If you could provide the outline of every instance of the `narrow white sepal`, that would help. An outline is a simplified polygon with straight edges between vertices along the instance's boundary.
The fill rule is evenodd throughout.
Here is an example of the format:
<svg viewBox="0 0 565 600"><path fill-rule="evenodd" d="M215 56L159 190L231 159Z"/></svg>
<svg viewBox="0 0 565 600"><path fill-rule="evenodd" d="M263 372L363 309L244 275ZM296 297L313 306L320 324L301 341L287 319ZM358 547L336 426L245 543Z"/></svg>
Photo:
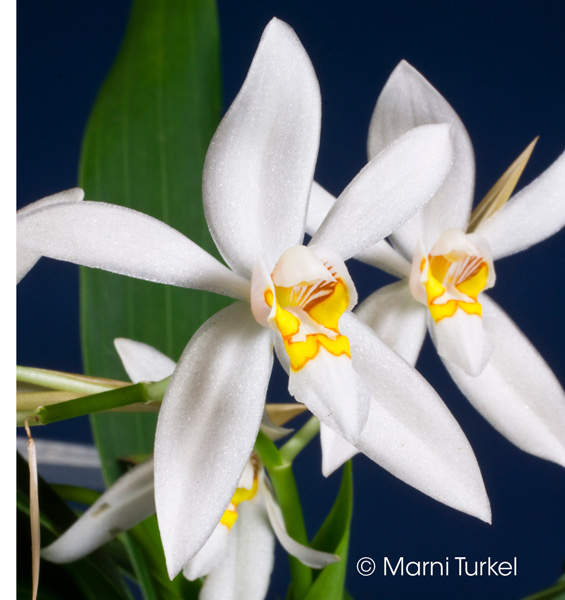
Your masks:
<svg viewBox="0 0 565 600"><path fill-rule="evenodd" d="M172 374L176 365L174 361L151 346L147 344L125 338L115 338L114 345L126 372L133 383L144 382L154 382L164 379Z"/></svg>
<svg viewBox="0 0 565 600"><path fill-rule="evenodd" d="M480 375L471 377L448 361L443 362L456 383L475 408L507 439L526 452L565 466L565 393L551 369L524 335L503 310L490 298L483 295L484 326L493 342L493 352L487 365Z"/></svg>
<svg viewBox="0 0 565 600"><path fill-rule="evenodd" d="M269 520L277 538L285 550L304 564L313 568L320 569L328 565L339 561L340 557L336 555L312 549L299 543L289 536L286 529L283 516L279 507L273 497L267 483L262 490L266 508Z"/></svg>
<svg viewBox="0 0 565 600"><path fill-rule="evenodd" d="M491 247L493 258L497 259L517 253L555 234L565 225L565 152L543 173L509 200L500 210L477 228L477 233L487 239Z"/></svg>
<svg viewBox="0 0 565 600"><path fill-rule="evenodd" d="M333 430L321 422L320 429L320 437L322 452L322 473L326 478L330 475L347 461L357 454L359 450L348 442Z"/></svg>
<svg viewBox="0 0 565 600"><path fill-rule="evenodd" d="M381 152L363 169L338 198L310 243L329 246L346 260L366 249L388 235L411 217L431 198L447 176L452 162L452 147L448 124L420 126L405 134Z"/></svg>
<svg viewBox="0 0 565 600"><path fill-rule="evenodd" d="M372 328L380 339L414 367L416 363L427 331L427 323L426 316L428 312L427 308L414 299L406 280L402 280L383 287L372 294L361 303L355 310L355 314L364 322Z"/></svg>
<svg viewBox="0 0 565 600"><path fill-rule="evenodd" d="M155 489L157 513L169 574L172 579L204 544L215 528L232 497L252 451L262 418L267 387L272 367L271 331L256 324L247 303L235 303L214 315L195 333L179 360L170 382L159 414L155 445Z"/></svg>
<svg viewBox="0 0 565 600"><path fill-rule="evenodd" d="M154 493L154 477L153 458L135 467L119 479L57 540L42 550L41 555L44 559L57 563L63 563L75 561L89 554L121 533L132 527L155 512Z"/></svg>
<svg viewBox="0 0 565 600"><path fill-rule="evenodd" d="M234 273L181 233L162 222L138 211L116 205L85 201L87 202L62 203L46 206L23 215L18 223L18 238L21 245L36 253L53 258L146 280L195 289L201 289L241 299L249 299L249 282Z"/></svg>
<svg viewBox="0 0 565 600"><path fill-rule="evenodd" d="M475 165L472 145L468 134L457 114L441 94L413 67L404 60L393 70L379 97L369 126L368 153L370 160L396 139L413 128L428 124L451 123L451 136L453 143L453 165L443 184L436 192L433 199L423 208L421 213L397 230L392 237L394 245L408 258L412 257L422 228L429 237L426 244L432 244L444 229L455 227L465 229L471 210L474 191Z"/></svg>
<svg viewBox="0 0 565 600"><path fill-rule="evenodd" d="M343 332L350 338L352 354L356 357L356 368L373 393L367 423L355 447L398 478L440 502L487 522L491 519L490 505L478 464L471 447L460 427L439 396L420 374L380 340L369 327L353 315L343 315Z"/></svg>
<svg viewBox="0 0 565 600"><path fill-rule="evenodd" d="M311 189L306 222L306 231L310 236L314 235L327 215L336 200L337 199L318 183L314 181Z"/></svg>
<svg viewBox="0 0 565 600"><path fill-rule="evenodd" d="M17 223L23 217L33 211L51 204L72 202L78 202L84 199L84 191L80 188L73 188L49 196L41 199L28 205L17 211ZM41 255L17 243L17 284L27 274L39 259Z"/></svg>
<svg viewBox="0 0 565 600"><path fill-rule="evenodd" d="M203 194L206 217L213 237L224 259L239 274L250 279L257 256L264 256L269 270L287 247L302 243L308 202L318 150L321 115L321 102L317 78L307 54L293 30L284 22L274 18L266 27L243 86L219 126L208 149L203 176Z"/></svg>

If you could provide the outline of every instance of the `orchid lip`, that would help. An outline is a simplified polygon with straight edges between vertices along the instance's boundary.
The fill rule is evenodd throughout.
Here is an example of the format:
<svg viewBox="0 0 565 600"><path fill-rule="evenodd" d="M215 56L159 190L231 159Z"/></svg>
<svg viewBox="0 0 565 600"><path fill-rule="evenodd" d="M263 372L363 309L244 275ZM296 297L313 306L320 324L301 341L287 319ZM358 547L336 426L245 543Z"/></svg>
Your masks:
<svg viewBox="0 0 565 600"><path fill-rule="evenodd" d="M478 299L479 293L493 286L495 277L493 262L487 242L475 234L468 234L456 229L445 230L426 256L415 256L410 281L410 286L416 299L427 305L435 323L452 316L459 311L482 318L482 307Z"/></svg>
<svg viewBox="0 0 565 600"><path fill-rule="evenodd" d="M323 349L336 357L344 355L351 358L348 338L339 333L339 318L356 300L356 292L342 260L331 252L318 246L292 246L282 254L270 275L261 267L255 269L252 284L252 306L255 317L263 325L270 327L282 336L285 349L290 359L290 367L293 372L299 371Z"/></svg>

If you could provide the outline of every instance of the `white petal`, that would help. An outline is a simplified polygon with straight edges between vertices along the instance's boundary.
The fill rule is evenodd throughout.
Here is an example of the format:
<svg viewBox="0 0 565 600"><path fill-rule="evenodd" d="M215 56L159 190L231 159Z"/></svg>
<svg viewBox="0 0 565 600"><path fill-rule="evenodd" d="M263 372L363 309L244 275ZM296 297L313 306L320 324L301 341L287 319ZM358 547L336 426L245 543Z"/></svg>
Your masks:
<svg viewBox="0 0 565 600"><path fill-rule="evenodd" d="M398 478L435 499L456 509L490 522L490 507L476 458L463 432L441 399L426 381L400 357L381 342L371 330L352 314L343 317L343 330L347 332L356 361L356 368L370 387L373 393L368 420L356 446L362 452Z"/></svg>
<svg viewBox="0 0 565 600"><path fill-rule="evenodd" d="M18 221L18 242L32 251L49 257L151 281L196 289L203 289L242 299L249 297L249 284L179 232L154 218L125 207L97 202L81 202L50 205L23 215Z"/></svg>
<svg viewBox="0 0 565 600"><path fill-rule="evenodd" d="M357 254L355 258L365 263L380 269L399 278L408 278L410 274L411 264L385 240L381 240L376 244Z"/></svg>
<svg viewBox="0 0 565 600"><path fill-rule="evenodd" d="M410 263L384 240L382 240L373 245L355 256L355 258L385 271L398 277L409 277L410 271ZM332 195L316 182L314 182L311 191L306 228L306 232L311 235L314 235L336 200Z"/></svg>
<svg viewBox="0 0 565 600"><path fill-rule="evenodd" d="M124 338L115 338L114 344L126 372L133 383L149 381L159 381L171 375L175 369L176 363L171 359L154 348L147 344Z"/></svg>
<svg viewBox="0 0 565 600"><path fill-rule="evenodd" d="M322 450L322 473L326 478L331 474L348 460L357 454L360 451L331 429L322 423L320 427L320 438Z"/></svg>
<svg viewBox="0 0 565 600"><path fill-rule="evenodd" d="M311 242L331 247L341 255L345 260L359 253L388 235L417 212L424 203L430 200L449 172L452 160L452 147L448 125L428 125L411 130L382 151L361 171L340 196L313 238Z"/></svg>
<svg viewBox="0 0 565 600"><path fill-rule="evenodd" d="M565 224L565 153L563 153L547 170L517 194L489 219L480 225L476 232L489 240L494 260L521 251L549 237L559 231Z"/></svg>
<svg viewBox="0 0 565 600"><path fill-rule="evenodd" d="M423 343L427 329L426 316L428 311L426 307L415 300L410 291L407 281L403 280L383 287L371 295L355 309L355 313L361 320L372 328L380 339L413 366L415 365Z"/></svg>
<svg viewBox="0 0 565 600"><path fill-rule="evenodd" d="M159 415L155 446L156 503L160 530L170 577L174 577L201 547L212 533L229 503L253 448L263 413L267 386L272 366L271 332L255 323L248 304L235 303L213 316L196 332L180 358L167 390Z"/></svg>
<svg viewBox="0 0 565 600"><path fill-rule="evenodd" d="M293 556L297 558L304 564L313 568L320 569L328 565L339 561L341 559L336 555L312 549L299 543L289 536L286 530L283 516L279 507L276 503L267 484L263 487L262 491L269 520L278 540L286 551Z"/></svg>
<svg viewBox="0 0 565 600"><path fill-rule="evenodd" d="M24 216L32 211L45 206L62 202L80 202L84 197L84 191L79 188L73 188L59 193L54 194L32 203L24 207L17 212L18 224L21 217ZM17 284L26 275L39 259L41 255L28 249L24 246L17 244Z"/></svg>
<svg viewBox="0 0 565 600"><path fill-rule="evenodd" d="M312 185L308 207L307 219L306 222L306 231L310 236L314 235L327 215L329 211L337 199L314 180Z"/></svg>
<svg viewBox="0 0 565 600"><path fill-rule="evenodd" d="M420 232L418 221L420 217L424 220L424 229L428 237L426 244L432 244L444 229L455 227L464 229L468 221L473 200L475 169L472 145L466 129L454 110L438 91L415 69L405 61L401 61L391 75L380 95L369 126L368 149L370 159L403 134L415 127L428 124L450 123L453 143L453 166L442 186L416 219L410 221L393 235L394 244L399 247L405 256L411 257Z"/></svg>
<svg viewBox="0 0 565 600"><path fill-rule="evenodd" d="M241 503L238 508L238 518L230 532L228 554L225 561L207 577L199 596L199 600L262 600L266 597L274 562L274 535L267 518L262 501L254 500Z"/></svg>
<svg viewBox="0 0 565 600"><path fill-rule="evenodd" d="M323 423L338 432L351 443L355 443L367 419L370 393L355 371L351 359L345 355L335 356L321 346L318 354L298 371L289 373L289 392L298 401L304 403L311 412Z"/></svg>
<svg viewBox="0 0 565 600"><path fill-rule="evenodd" d="M446 360L444 364L463 393L473 405L501 434L524 451L565 466L565 393L551 370L533 346L499 306L490 298L483 296L483 303L485 326L493 342L494 349L488 364L478 377L470 377Z"/></svg>
<svg viewBox="0 0 565 600"><path fill-rule="evenodd" d="M43 549L41 554L44 559L57 563L64 563L77 560L85 556L149 516L155 513L154 492L154 479L153 458L133 468L118 480L60 537L49 546Z"/></svg>
<svg viewBox="0 0 565 600"><path fill-rule="evenodd" d="M485 367L492 353L492 342L485 332L483 319L477 315L470 315L458 308L453 316L442 319L436 324L428 312L428 327L433 341L440 356L445 361L457 366L469 375L475 376L481 373ZM484 296L480 295L481 303Z"/></svg>
<svg viewBox="0 0 565 600"><path fill-rule="evenodd" d="M208 151L204 168L203 191L207 221L217 245L225 260L237 272L250 279L257 255L265 256L269 271L286 247L302 243L307 206L318 151L321 109L318 83L311 62L293 30L280 20L273 19L266 28L243 86L217 129Z"/></svg>
<svg viewBox="0 0 565 600"><path fill-rule="evenodd" d="M265 408L262 419L261 424L261 431L267 435L271 440L275 441L280 439L288 435L294 431L292 428L286 428L276 425L272 420L266 408Z"/></svg>
<svg viewBox="0 0 565 600"><path fill-rule="evenodd" d="M183 569L183 576L191 581L209 574L216 568L221 568L221 563L227 558L230 531L226 525L219 523L202 548L197 552L193 558L189 560Z"/></svg>

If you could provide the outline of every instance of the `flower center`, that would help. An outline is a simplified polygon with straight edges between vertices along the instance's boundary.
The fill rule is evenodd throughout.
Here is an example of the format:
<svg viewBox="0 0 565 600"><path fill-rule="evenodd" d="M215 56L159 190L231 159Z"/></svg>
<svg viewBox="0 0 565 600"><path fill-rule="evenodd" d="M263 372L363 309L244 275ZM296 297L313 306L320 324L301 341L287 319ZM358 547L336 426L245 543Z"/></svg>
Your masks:
<svg viewBox="0 0 565 600"><path fill-rule="evenodd" d="M432 317L436 323L455 314L458 308L470 315L482 316L482 307L478 299L479 293L494 284L494 271L489 249L485 241L473 234L466 234L457 230L446 230L432 248L429 254L420 260L419 269L419 283L425 291L425 299Z"/></svg>
<svg viewBox="0 0 565 600"><path fill-rule="evenodd" d="M355 289L344 264L340 257L321 247L294 246L285 251L273 269L268 284L263 289L263 301L270 311L266 322L282 336L285 349L289 357L292 371L297 372L318 355L322 348L335 356L345 355L350 358L349 340L339 332L338 325L341 315L355 304L357 298Z"/></svg>

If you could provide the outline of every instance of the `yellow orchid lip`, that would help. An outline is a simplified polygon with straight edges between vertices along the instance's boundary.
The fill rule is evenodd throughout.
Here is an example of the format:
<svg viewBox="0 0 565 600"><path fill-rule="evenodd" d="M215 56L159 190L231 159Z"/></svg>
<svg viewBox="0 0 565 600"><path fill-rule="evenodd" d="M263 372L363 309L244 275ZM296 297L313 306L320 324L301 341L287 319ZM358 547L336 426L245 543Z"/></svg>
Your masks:
<svg viewBox="0 0 565 600"><path fill-rule="evenodd" d="M495 275L490 250L486 241L476 234L467 234L460 230L450 229L443 233L427 255L420 260L418 272L420 286L425 295L419 300L427 304L432 317L436 323L453 316L459 309L467 314L482 317L482 306L478 299L480 293L494 284Z"/></svg>
<svg viewBox="0 0 565 600"><path fill-rule="evenodd" d="M488 264L479 256L466 256L462 258L453 258L444 255L434 256L430 255L421 267L425 268L426 261L428 271L425 286L428 306L433 319L436 323L443 319L453 316L458 308L471 315L482 317L482 307L478 299L478 294L486 287L489 271Z"/></svg>
<svg viewBox="0 0 565 600"><path fill-rule="evenodd" d="M341 315L350 307L351 301L349 278L339 271L347 272L344 265L335 267L336 261L318 256L312 249L302 246L296 246L291 248L281 256L271 275L271 286L264 290L264 301L271 310L268 323L281 334L285 349L289 357L291 370L297 372L318 355L322 348L337 357L344 355L350 358L350 347L348 338L340 334L338 326Z"/></svg>

